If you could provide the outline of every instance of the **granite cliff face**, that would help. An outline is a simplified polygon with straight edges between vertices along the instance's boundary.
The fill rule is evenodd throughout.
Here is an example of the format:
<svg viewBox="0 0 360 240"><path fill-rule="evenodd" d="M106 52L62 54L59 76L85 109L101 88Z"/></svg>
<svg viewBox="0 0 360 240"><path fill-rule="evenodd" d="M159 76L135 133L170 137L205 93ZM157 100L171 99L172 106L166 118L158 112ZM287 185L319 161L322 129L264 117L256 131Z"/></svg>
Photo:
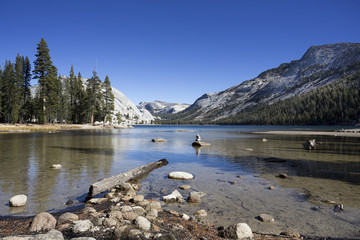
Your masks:
<svg viewBox="0 0 360 240"><path fill-rule="evenodd" d="M113 123L116 123L117 121L115 114L119 112L121 113L123 124L150 124L154 119L150 112L145 109L138 109L134 103L129 99L120 91L112 86L112 91L114 95L114 106ZM32 96L34 97L37 89L39 85L35 85L31 87ZM82 77L82 81L85 88L87 79ZM67 77L63 76L62 76L63 81Z"/></svg>
<svg viewBox="0 0 360 240"><path fill-rule="evenodd" d="M259 103L266 103L270 104L274 102L307 92L336 80L346 75L360 70L360 43L339 43L310 47L300 60L296 60L289 63L283 63L279 67L265 71L257 77L225 90L221 92L205 94L199 98L188 108L182 113L187 119L199 121L204 120L216 120L237 114L246 107Z"/></svg>
<svg viewBox="0 0 360 240"><path fill-rule="evenodd" d="M184 110L190 106L190 104L178 103L171 103L155 100L157 101L151 102L141 102L136 106L141 110L146 110L150 112L152 114L171 114L179 112Z"/></svg>

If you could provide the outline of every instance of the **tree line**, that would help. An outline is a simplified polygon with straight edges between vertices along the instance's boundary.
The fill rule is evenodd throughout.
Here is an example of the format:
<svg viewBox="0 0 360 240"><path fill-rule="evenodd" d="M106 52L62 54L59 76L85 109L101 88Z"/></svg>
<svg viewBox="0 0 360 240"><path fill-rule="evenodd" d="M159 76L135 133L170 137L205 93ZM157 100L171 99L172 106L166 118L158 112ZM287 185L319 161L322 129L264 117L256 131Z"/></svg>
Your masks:
<svg viewBox="0 0 360 240"><path fill-rule="evenodd" d="M112 92L111 84L108 75L102 83L95 69L93 72L93 76L85 82L80 73L76 76L72 65L69 73L69 77L62 77L58 75L58 69L52 64L48 46L45 40L41 39L37 46L36 58L32 69L30 61L28 57L17 55L14 64L8 59L0 70L0 122L7 123L25 123L29 122L48 123L93 123L97 121L111 122L114 109L114 96ZM37 91L31 94L31 79L37 79L38 83Z"/></svg>

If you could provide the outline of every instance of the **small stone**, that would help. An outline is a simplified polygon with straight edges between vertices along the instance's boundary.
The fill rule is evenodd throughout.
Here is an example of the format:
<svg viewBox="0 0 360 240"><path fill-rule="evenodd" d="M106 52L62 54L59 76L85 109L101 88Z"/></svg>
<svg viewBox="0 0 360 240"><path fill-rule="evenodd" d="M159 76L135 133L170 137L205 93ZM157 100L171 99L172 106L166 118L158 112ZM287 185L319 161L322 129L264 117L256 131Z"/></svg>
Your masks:
<svg viewBox="0 0 360 240"><path fill-rule="evenodd" d="M171 210L168 212L172 215L176 216L180 216L180 215L177 211Z"/></svg>
<svg viewBox="0 0 360 240"><path fill-rule="evenodd" d="M140 235L141 235L141 231L137 229L131 229L129 232L128 237L131 239L136 237Z"/></svg>
<svg viewBox="0 0 360 240"><path fill-rule="evenodd" d="M123 214L123 218L126 220L132 221L136 219L139 215L137 213L133 212L127 212Z"/></svg>
<svg viewBox="0 0 360 240"><path fill-rule="evenodd" d="M108 227L112 227L117 225L117 221L115 219L111 218L105 218L103 221L103 226Z"/></svg>
<svg viewBox="0 0 360 240"><path fill-rule="evenodd" d="M101 204L106 202L109 200L106 198L93 198L89 200L88 199L87 203L96 204Z"/></svg>
<svg viewBox="0 0 360 240"><path fill-rule="evenodd" d="M191 186L189 185L183 185L179 187L180 189L185 190L190 190L191 188Z"/></svg>
<svg viewBox="0 0 360 240"><path fill-rule="evenodd" d="M155 209L159 212L163 211L162 210L161 204L159 202L155 201L151 202L150 203L146 208L147 211L150 211L151 209Z"/></svg>
<svg viewBox="0 0 360 240"><path fill-rule="evenodd" d="M294 238L299 238L301 237L300 233L296 231L291 230L289 231L285 231L280 233L280 235L281 235Z"/></svg>
<svg viewBox="0 0 360 240"><path fill-rule="evenodd" d="M242 178L243 176L242 175L238 175L237 178Z"/></svg>
<svg viewBox="0 0 360 240"><path fill-rule="evenodd" d="M273 217L271 215L265 214L260 214L258 217L260 221L265 222L273 222L275 221Z"/></svg>
<svg viewBox="0 0 360 240"><path fill-rule="evenodd" d="M178 172L172 172L168 174L168 177L172 179L183 180L192 180L194 178L192 174L184 172L176 171Z"/></svg>
<svg viewBox="0 0 360 240"><path fill-rule="evenodd" d="M280 173L279 176L279 178L284 178L282 179L288 178L288 175L284 173Z"/></svg>
<svg viewBox="0 0 360 240"><path fill-rule="evenodd" d="M131 185L132 184L126 183L121 183L123 184L119 185L119 189L122 191L126 191L126 192L132 189L133 189Z"/></svg>
<svg viewBox="0 0 360 240"><path fill-rule="evenodd" d="M51 230L45 234L39 234L35 236L33 236L35 237L30 239L37 240L54 240L52 239L60 240L64 240L64 238L61 232L57 230L53 229Z"/></svg>
<svg viewBox="0 0 360 240"><path fill-rule="evenodd" d="M198 197L202 198L206 196L206 193L204 192L191 192L190 195L200 196Z"/></svg>
<svg viewBox="0 0 360 240"><path fill-rule="evenodd" d="M206 211L202 209L202 210L197 211L194 215L197 217L201 218L202 217L206 217L207 216L207 212Z"/></svg>
<svg viewBox="0 0 360 240"><path fill-rule="evenodd" d="M145 209L141 208L143 207L138 206L134 206L133 209L133 211L139 215L144 216L146 213Z"/></svg>
<svg viewBox="0 0 360 240"><path fill-rule="evenodd" d="M96 210L92 207L86 207L81 211L85 214L94 213L96 213Z"/></svg>
<svg viewBox="0 0 360 240"><path fill-rule="evenodd" d="M230 181L230 184L235 185L237 184L237 181Z"/></svg>
<svg viewBox="0 0 360 240"><path fill-rule="evenodd" d="M128 205L126 205L120 208L122 213L130 212L134 210L133 209L131 206Z"/></svg>
<svg viewBox="0 0 360 240"><path fill-rule="evenodd" d="M75 224L72 229L73 232L76 233L80 233L89 231L94 225L93 224L90 220L77 220L79 221L74 221L74 225Z"/></svg>
<svg viewBox="0 0 360 240"><path fill-rule="evenodd" d="M154 232L160 232L161 228L160 230L160 227L154 224L152 224L152 228Z"/></svg>
<svg viewBox="0 0 360 240"><path fill-rule="evenodd" d="M22 194L23 195L17 195L12 197L9 201L10 206L13 207L18 207L25 206L27 201L27 196Z"/></svg>
<svg viewBox="0 0 360 240"><path fill-rule="evenodd" d="M150 231L151 229L151 224L149 220L144 217L140 216L138 216L135 220L135 225L141 230L146 231Z"/></svg>
<svg viewBox="0 0 360 240"><path fill-rule="evenodd" d="M72 223L73 221L77 221L79 219L78 215L75 214L70 212L67 212L63 214L59 217L57 224L59 225L67 223Z"/></svg>
<svg viewBox="0 0 360 240"><path fill-rule="evenodd" d="M103 222L105 218L103 217L96 217L92 219L91 218L91 222L96 226L102 226L103 224Z"/></svg>
<svg viewBox="0 0 360 240"><path fill-rule="evenodd" d="M267 142L268 140L265 138L262 139L263 142Z"/></svg>
<svg viewBox="0 0 360 240"><path fill-rule="evenodd" d="M73 204L74 203L73 200L69 199L66 203L67 206L68 204L68 206Z"/></svg>
<svg viewBox="0 0 360 240"><path fill-rule="evenodd" d="M245 151L253 151L253 149L251 148L246 148Z"/></svg>
<svg viewBox="0 0 360 240"><path fill-rule="evenodd" d="M201 198L197 195L189 195L188 200L189 204L190 203L198 204L201 203Z"/></svg>
<svg viewBox="0 0 360 240"><path fill-rule="evenodd" d="M61 169L62 167L62 165L60 164L53 164L51 167L51 168L56 169Z"/></svg>
<svg viewBox="0 0 360 240"><path fill-rule="evenodd" d="M122 235L128 227L127 225L123 226L122 226L118 228L117 227L114 231L114 234L117 239L122 239Z"/></svg>
<svg viewBox="0 0 360 240"><path fill-rule="evenodd" d="M123 216L121 212L120 211L112 210L114 211L110 211L108 214L108 217L111 218L112 218L116 219L120 221L123 220Z"/></svg>
<svg viewBox="0 0 360 240"><path fill-rule="evenodd" d="M136 203L144 201L144 195L136 195L135 197L134 195L133 201Z"/></svg>
<svg viewBox="0 0 360 240"><path fill-rule="evenodd" d="M70 223L66 223L66 224L57 225L56 229L59 231L61 231L61 232L65 230L66 229L70 228L71 226L71 224Z"/></svg>
<svg viewBox="0 0 360 240"><path fill-rule="evenodd" d="M158 211L156 209L151 209L147 214L147 216L148 218L152 218L153 219L158 217Z"/></svg>
<svg viewBox="0 0 360 240"><path fill-rule="evenodd" d="M167 140L162 138L155 138L150 141L158 143L163 142L167 142Z"/></svg>
<svg viewBox="0 0 360 240"><path fill-rule="evenodd" d="M190 220L190 217L186 214L182 214L181 218L186 220Z"/></svg>
<svg viewBox="0 0 360 240"><path fill-rule="evenodd" d="M339 204L334 206L334 210L335 212L339 212L344 210L344 208L343 204Z"/></svg>
<svg viewBox="0 0 360 240"><path fill-rule="evenodd" d="M276 188L273 186L272 186L267 187L271 190L275 190Z"/></svg>

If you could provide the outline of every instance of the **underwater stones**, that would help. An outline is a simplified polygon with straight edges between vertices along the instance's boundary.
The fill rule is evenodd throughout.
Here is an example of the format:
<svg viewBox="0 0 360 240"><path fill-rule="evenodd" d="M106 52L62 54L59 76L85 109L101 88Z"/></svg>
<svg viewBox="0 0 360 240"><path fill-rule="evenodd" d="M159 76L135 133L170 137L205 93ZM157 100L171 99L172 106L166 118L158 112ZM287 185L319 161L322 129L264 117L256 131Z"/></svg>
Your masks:
<svg viewBox="0 0 360 240"><path fill-rule="evenodd" d="M271 215L265 214L260 214L258 217L259 220L263 222L267 222L270 223L275 221L273 217Z"/></svg>

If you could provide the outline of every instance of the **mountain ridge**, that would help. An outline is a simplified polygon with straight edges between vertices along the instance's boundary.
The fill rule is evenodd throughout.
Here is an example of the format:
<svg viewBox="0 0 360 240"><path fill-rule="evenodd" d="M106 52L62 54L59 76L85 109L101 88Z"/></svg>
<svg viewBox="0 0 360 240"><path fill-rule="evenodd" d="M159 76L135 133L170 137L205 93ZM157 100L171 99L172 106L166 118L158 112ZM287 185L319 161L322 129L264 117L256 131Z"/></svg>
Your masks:
<svg viewBox="0 0 360 240"><path fill-rule="evenodd" d="M219 92L202 94L191 106L180 113L183 119L198 122L205 121L214 121L231 116L235 115L246 108L261 103L269 104L295 96L300 95L327 84L360 70L360 43L337 43L310 47L299 60L294 60L288 63L282 63L278 67L267 70L261 73L256 77Z"/></svg>

